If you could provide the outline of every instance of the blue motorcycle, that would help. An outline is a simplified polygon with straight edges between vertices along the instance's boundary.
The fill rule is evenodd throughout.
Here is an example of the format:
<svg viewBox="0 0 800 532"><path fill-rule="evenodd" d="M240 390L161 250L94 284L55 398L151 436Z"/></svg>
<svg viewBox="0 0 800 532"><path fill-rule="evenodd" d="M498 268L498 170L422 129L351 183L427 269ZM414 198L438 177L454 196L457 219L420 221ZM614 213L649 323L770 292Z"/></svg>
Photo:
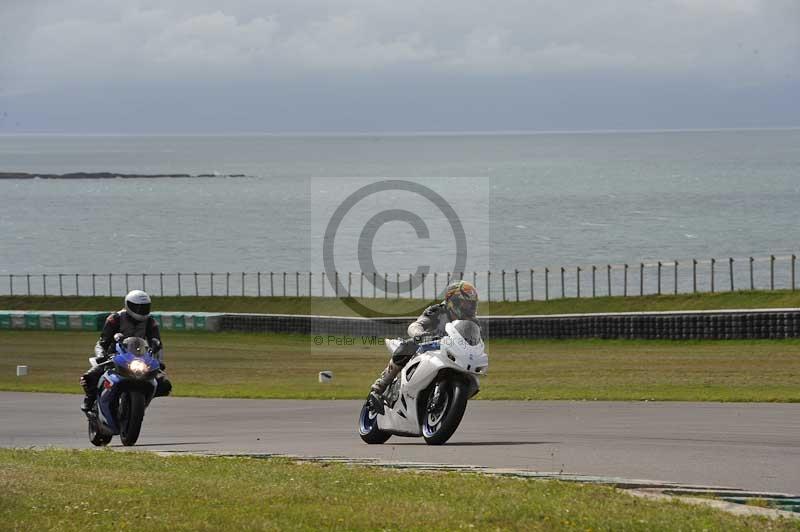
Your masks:
<svg viewBox="0 0 800 532"><path fill-rule="evenodd" d="M98 395L93 409L87 413L89 441L96 446L105 446L111 441L114 435L119 435L124 446L133 446L139 437L145 410L156 393L157 385L156 376L161 368L160 363L144 339L135 337L129 337L116 343L116 354L104 364L109 366L99 380L97 390ZM93 358L89 360L94 365L98 365L97 359Z"/></svg>

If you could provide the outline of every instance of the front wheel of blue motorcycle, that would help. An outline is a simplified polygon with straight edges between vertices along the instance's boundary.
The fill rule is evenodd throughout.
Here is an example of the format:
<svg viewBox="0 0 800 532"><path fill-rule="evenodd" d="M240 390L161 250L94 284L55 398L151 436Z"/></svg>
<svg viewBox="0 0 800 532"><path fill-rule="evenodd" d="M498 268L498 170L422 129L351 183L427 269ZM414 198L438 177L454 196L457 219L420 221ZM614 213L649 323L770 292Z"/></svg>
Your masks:
<svg viewBox="0 0 800 532"><path fill-rule="evenodd" d="M119 407L120 438L124 446L131 446L135 444L139 436L144 415L146 401L144 396L141 392L135 391L123 392L120 396Z"/></svg>

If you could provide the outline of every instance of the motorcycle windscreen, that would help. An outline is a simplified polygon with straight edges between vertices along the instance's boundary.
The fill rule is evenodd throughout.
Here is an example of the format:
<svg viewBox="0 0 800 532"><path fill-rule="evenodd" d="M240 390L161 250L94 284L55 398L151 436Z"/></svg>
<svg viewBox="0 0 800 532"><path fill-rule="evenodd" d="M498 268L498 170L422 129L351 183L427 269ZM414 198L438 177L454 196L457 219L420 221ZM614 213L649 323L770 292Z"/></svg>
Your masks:
<svg viewBox="0 0 800 532"><path fill-rule="evenodd" d="M127 352L135 356L139 357L143 356L147 353L148 349L148 344L144 339L136 337L130 337L123 340L123 345Z"/></svg>
<svg viewBox="0 0 800 532"><path fill-rule="evenodd" d="M454 323L454 327L456 330L465 340L470 346L477 346L481 341L481 331L479 326L475 322L467 320L459 320Z"/></svg>

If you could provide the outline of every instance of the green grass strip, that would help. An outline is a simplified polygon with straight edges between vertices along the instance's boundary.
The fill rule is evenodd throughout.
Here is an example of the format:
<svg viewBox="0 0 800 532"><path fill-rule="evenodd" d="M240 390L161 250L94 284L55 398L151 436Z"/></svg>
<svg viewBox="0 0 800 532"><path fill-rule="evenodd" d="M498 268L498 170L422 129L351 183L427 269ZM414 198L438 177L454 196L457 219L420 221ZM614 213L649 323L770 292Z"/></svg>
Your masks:
<svg viewBox="0 0 800 532"><path fill-rule="evenodd" d="M661 340L496 340L486 344L490 359L489 375L483 379L479 399L521 399L735 401L800 402L800 340L665 341ZM389 357L381 339L354 337L351 345L338 345L339 336L316 345L312 337L299 335L185 332L165 332L166 361L176 395L209 397L329 399L362 399ZM88 365L87 359L97 337L96 333L67 331L0 331L0 390L80 393L78 378ZM318 371L333 370L335 379L329 384L318 384ZM15 376L15 365L29 365L29 376Z"/></svg>
<svg viewBox="0 0 800 532"><path fill-rule="evenodd" d="M797 521L735 516L713 509L674 502L655 502L638 499L613 488L548 481L511 479L459 473L419 473L332 464L300 464L284 459L270 459L176 456L163 457L148 453L103 451L42 451L1 449L0 454L0 530L82 531L101 530L346 530L716 530L799 530Z"/></svg>

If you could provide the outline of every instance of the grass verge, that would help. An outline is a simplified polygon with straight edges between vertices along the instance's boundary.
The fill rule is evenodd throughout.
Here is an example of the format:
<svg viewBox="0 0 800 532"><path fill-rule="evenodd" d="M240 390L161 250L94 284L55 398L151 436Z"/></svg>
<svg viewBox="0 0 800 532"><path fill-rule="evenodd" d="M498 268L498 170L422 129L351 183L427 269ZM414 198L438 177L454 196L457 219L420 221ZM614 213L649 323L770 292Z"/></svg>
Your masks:
<svg viewBox="0 0 800 532"><path fill-rule="evenodd" d="M689 294L634 297L613 297L553 299L549 301L491 302L483 301L480 305L480 313L484 315L515 315L683 310L747 309L758 308L800 308L800 291L740 291L709 294ZM166 311L193 311L330 315L352 316L357 314L341 300L333 298L283 297L230 297L154 296L155 309ZM121 307L122 297L28 296L0 296L0 309L25 310L111 310ZM405 317L418 311L427 302L419 299L356 299L374 312Z"/></svg>
<svg viewBox="0 0 800 532"><path fill-rule="evenodd" d="M5 530L107 530L110 524L116 529L161 530L308 530L331 529L362 530L452 530L457 529L518 530L800 530L796 521L733 516L720 511L673 502L644 501L608 487L448 473L416 473L332 464L299 464L284 459L220 458L181 456L163 457L147 453L122 453L110 451L40 451L0 449L0 526Z"/></svg>
<svg viewBox="0 0 800 532"><path fill-rule="evenodd" d="M496 340L487 343L490 360L489 375L482 381L481 399L651 400L800 402L800 340L682 341L645 340ZM165 333L166 361L176 395L204 397L352 399L362 398L389 357L380 339L354 338L352 345L337 345L338 339L323 338L323 345L316 345L311 337L295 335L185 332ZM0 331L0 390L80 393L78 378L87 367L87 358L96 338L96 333L64 331ZM321 370L333 370L335 379L332 384L319 384L316 377ZM15 377L15 365L29 365L29 376Z"/></svg>

